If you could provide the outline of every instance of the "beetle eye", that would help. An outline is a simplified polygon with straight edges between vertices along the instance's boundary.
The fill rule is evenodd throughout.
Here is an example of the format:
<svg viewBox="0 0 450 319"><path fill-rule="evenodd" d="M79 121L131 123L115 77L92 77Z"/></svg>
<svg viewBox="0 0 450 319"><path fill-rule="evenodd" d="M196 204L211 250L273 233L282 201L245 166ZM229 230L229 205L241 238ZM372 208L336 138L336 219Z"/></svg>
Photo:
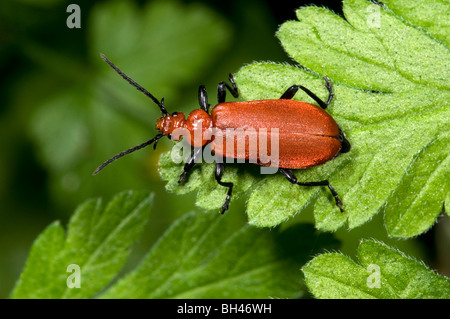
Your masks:
<svg viewBox="0 0 450 319"><path fill-rule="evenodd" d="M169 134L167 135L170 140L172 140L172 134Z"/></svg>
<svg viewBox="0 0 450 319"><path fill-rule="evenodd" d="M172 117L176 117L178 113L179 112L173 112L171 115Z"/></svg>

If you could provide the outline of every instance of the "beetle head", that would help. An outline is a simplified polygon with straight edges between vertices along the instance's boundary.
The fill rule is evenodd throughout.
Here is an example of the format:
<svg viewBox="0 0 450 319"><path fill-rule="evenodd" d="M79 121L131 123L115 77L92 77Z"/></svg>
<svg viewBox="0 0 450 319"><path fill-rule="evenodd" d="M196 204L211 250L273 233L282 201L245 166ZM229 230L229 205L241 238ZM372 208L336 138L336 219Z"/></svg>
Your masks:
<svg viewBox="0 0 450 319"><path fill-rule="evenodd" d="M163 134L167 136L172 139L171 135L175 129L180 128L184 128L186 124L186 121L184 113L180 112L174 112L174 113L163 116L157 120L156 125L156 129L157 129Z"/></svg>

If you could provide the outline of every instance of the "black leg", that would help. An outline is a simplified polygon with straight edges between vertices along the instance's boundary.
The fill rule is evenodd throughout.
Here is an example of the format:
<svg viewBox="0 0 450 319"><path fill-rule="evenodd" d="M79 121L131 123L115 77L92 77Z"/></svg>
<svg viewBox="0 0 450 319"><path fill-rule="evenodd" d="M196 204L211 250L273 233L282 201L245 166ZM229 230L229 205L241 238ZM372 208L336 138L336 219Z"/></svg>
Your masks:
<svg viewBox="0 0 450 319"><path fill-rule="evenodd" d="M228 188L227 196L225 202L222 207L220 213L223 214L227 209L228 211L229 203L231 198L233 186L234 186L233 183L229 182L222 182L221 179L223 175L224 171L224 167L223 163L216 163L215 168L215 178L219 185L223 186Z"/></svg>
<svg viewBox="0 0 450 319"><path fill-rule="evenodd" d="M299 85L293 85L286 90L280 98L281 99L292 99L298 90L299 89L301 89L317 102L321 108L326 109L331 102L334 96L334 94L332 90L332 85L328 78L324 76L325 82L326 80L325 86L328 90L329 94L327 101L328 102L325 102L308 89L303 86Z"/></svg>
<svg viewBox="0 0 450 319"><path fill-rule="evenodd" d="M203 149L202 147L198 148L195 148L192 152L186 163L184 167L184 171L183 172L180 176L178 183L182 183L186 178L186 177L189 172L193 167L195 164L196 160L201 153Z"/></svg>
<svg viewBox="0 0 450 319"><path fill-rule="evenodd" d="M328 180L321 181L315 182L298 182L298 181L293 172L289 169L279 168L279 170L292 184L296 184L302 186L327 186L331 192L335 199L336 204L340 210L342 212L343 212L342 203L338 196L338 195L334 189L333 189Z"/></svg>
<svg viewBox="0 0 450 319"><path fill-rule="evenodd" d="M334 96L332 85L331 81L325 76L324 78L326 82L325 85L329 93L329 95L326 103L327 107L331 102Z"/></svg>
<svg viewBox="0 0 450 319"><path fill-rule="evenodd" d="M282 95L280 98L281 99L292 99L297 92L300 87L299 85L293 85L287 89Z"/></svg>
<svg viewBox="0 0 450 319"><path fill-rule="evenodd" d="M222 103L225 102L226 98L226 89L228 89L232 95L236 98L240 97L239 96L239 92L232 73L230 73L229 76L229 80L231 84L231 86L223 81L218 84L218 103Z"/></svg>
<svg viewBox="0 0 450 319"><path fill-rule="evenodd" d="M202 85L199 87L199 91L198 96L200 108L206 112L208 112L210 105L208 104L208 100L207 93L206 89L204 85Z"/></svg>

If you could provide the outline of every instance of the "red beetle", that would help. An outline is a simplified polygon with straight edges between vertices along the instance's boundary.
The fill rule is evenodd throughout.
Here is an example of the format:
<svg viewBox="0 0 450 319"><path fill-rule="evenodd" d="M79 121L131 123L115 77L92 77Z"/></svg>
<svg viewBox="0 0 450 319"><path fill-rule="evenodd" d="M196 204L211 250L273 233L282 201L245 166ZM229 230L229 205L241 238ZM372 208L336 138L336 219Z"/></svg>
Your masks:
<svg viewBox="0 0 450 319"><path fill-rule="evenodd" d="M186 119L184 114L180 112L169 114L164 106L164 98L160 101L142 87L127 76L103 55L100 56L106 62L120 75L132 85L142 92L158 105L162 113L162 117L157 120L156 128L160 131L155 137L148 141L120 153L105 162L94 171L94 175L110 163L123 156L154 143L154 149L158 140L165 136L173 140L179 140L182 135L186 136L189 144L194 148L185 164L183 172L180 176L178 183L183 182L206 146L209 145L216 158L230 158L239 159L255 163L259 165L276 167L291 183L303 186L327 186L334 197L336 204L342 212L342 203L336 192L327 180L308 182L299 182L291 169L302 169L323 164L342 153L350 152L350 144L336 122L325 110L332 100L333 94L331 82L325 77L325 85L329 93L327 101L323 101L308 89L300 85L291 85L279 99L272 99L241 102L225 102L227 88L235 98L239 96L237 87L231 73L229 79L231 86L222 81L218 86L218 104L208 113L210 108L205 87L200 85L198 95L200 108L191 112ZM261 140L264 134L268 144L274 143L274 137L268 133L277 129L276 136L278 144L278 155L277 159L267 163L261 159L258 152L251 152L249 142L245 140L245 147L239 151L237 146L239 137L239 133L233 137L231 147L223 142L229 135L229 130L243 128L241 132L245 132L250 126ZM220 185L228 188L227 196L221 210L222 215L228 208L233 188L233 183L221 181L224 170L223 161L215 161L215 178ZM320 107L304 102L291 100L299 88L303 90L318 103ZM185 134L172 135L177 129L182 130ZM211 129L215 132L212 136Z"/></svg>

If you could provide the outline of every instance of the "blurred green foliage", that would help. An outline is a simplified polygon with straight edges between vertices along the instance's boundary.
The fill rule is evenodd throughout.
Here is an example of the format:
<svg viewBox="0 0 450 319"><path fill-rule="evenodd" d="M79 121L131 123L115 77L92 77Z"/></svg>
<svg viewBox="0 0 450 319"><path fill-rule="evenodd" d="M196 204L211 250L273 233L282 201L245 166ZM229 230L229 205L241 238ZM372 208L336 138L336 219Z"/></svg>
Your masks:
<svg viewBox="0 0 450 319"><path fill-rule="evenodd" d="M251 227L240 214L230 214L219 216L198 211L187 213L172 223L168 229L149 250L137 266L120 278L117 274L127 260L134 243L142 236L151 210L153 195L143 192L125 191L118 194L105 205L101 199L88 200L78 206L71 218L66 232L60 223L54 222L43 231L33 244L23 272L12 293L10 298L54 298L109 298L113 299L132 298L214 298L293 298L308 295L299 268L307 262L311 255L321 251L337 248L339 243L329 233L317 233L312 224L297 224L285 230L273 230ZM82 274L79 280L67 277L71 267L77 268ZM70 284L77 285L79 289L68 288Z"/></svg>
<svg viewBox="0 0 450 319"><path fill-rule="evenodd" d="M206 84L213 101L217 83L245 63L257 59L283 59L283 53L273 36L277 23L271 15L268 7L253 0L238 5L238 1L228 3L228 19L212 3L187 1L77 1L81 9L81 29L69 29L66 25L68 1L8 1L0 3L0 60L2 76L2 105L0 109L0 141L4 151L0 162L0 297L6 297L21 271L32 241L42 229L56 219L66 222L74 208L86 199L100 196L109 198L123 189L145 189L156 193L151 226L146 233L148 243L154 242L174 218L194 208L193 201L188 194L182 198L167 193L157 171L157 164L160 154L168 149L170 143L161 141L156 150L144 150L116 163L94 178L91 173L102 162L116 153L155 136L155 120L161 115L152 102L125 82L99 58L99 53L104 53L128 74L159 98L164 97L168 111L187 111L197 107L198 84Z"/></svg>
<svg viewBox="0 0 450 319"><path fill-rule="evenodd" d="M32 242L43 229L57 218L66 224L70 214L78 204L93 197L111 198L113 194L126 189L141 189L155 193L153 210L143 239L135 252L136 256L148 249L174 219L195 208L193 196L168 194L157 171L157 164L161 153L169 149L170 143L161 141L155 152L150 148L124 158L94 177L90 174L100 163L120 151L143 142L155 135L154 123L159 114L158 110L148 99L117 76L98 56L102 52L129 75L159 98L164 97L168 111L188 111L197 107L198 84L205 84L213 104L217 82L226 79L226 75L255 60L287 61L286 56L274 35L281 21L294 17L294 10L305 3L278 4L277 11L267 2L233 0L219 5L212 1L167 0L161 1L78 1L81 11L81 29L69 29L66 25L68 0L13 0L0 2L0 63L1 71L0 141L3 152L0 158L0 297L7 297L21 272ZM386 240L381 218L376 217L371 223L349 233L344 230L335 234L344 240L342 250L352 255L361 234ZM402 250L428 261L432 268L438 266L431 233L426 239L397 243ZM230 213L243 215L245 197L234 203ZM303 214L302 219L293 221L312 220L312 214Z"/></svg>

